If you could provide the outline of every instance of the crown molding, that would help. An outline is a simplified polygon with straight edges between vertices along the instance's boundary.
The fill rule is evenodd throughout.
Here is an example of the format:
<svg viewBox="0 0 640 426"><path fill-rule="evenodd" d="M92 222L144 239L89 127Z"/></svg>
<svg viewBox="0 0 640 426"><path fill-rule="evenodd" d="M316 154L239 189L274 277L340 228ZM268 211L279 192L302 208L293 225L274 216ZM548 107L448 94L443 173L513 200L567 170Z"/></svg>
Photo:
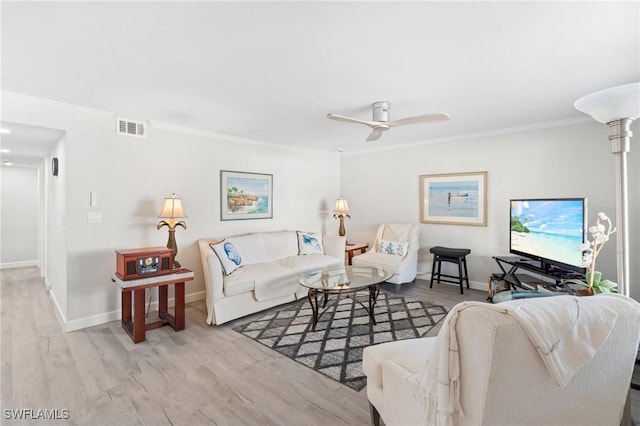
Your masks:
<svg viewBox="0 0 640 426"><path fill-rule="evenodd" d="M268 146L272 148L308 153L311 152L316 154L323 151L315 149L305 148L248 138L241 137L185 126L153 120L149 120L150 126L156 129L166 130L184 134L188 134L197 136L243 144L257 146Z"/></svg>
<svg viewBox="0 0 640 426"><path fill-rule="evenodd" d="M430 139L418 142L407 143L391 146L366 149L360 150L353 152L343 152L342 155L355 155L367 153L394 150L436 144L460 141L465 140L472 140L490 137L530 132L547 129L579 125L597 123L594 119L588 116L581 116L581 117L559 120L537 123L521 126L490 130L450 136L440 138Z"/></svg>
<svg viewBox="0 0 640 426"><path fill-rule="evenodd" d="M101 119L110 119L114 117L116 113L65 103L51 100L7 91L2 90L0 93L3 98L6 98L35 103L62 111L78 113Z"/></svg>
<svg viewBox="0 0 640 426"><path fill-rule="evenodd" d="M536 131L540 130L593 123L598 122L591 117L586 115L580 117L537 123L521 126L490 130L450 136L383 147L367 148L349 152L329 152L317 149L305 148L231 135L154 120L148 120L149 125L154 128L159 129L237 143L256 146L267 146L277 149L310 153L324 152L337 155L356 155L367 153L403 149L419 146L475 139ZM101 119L111 119L115 117L116 113L46 99L22 94L0 90L0 94L3 98L7 98L35 103L48 107L63 111L78 113Z"/></svg>
<svg viewBox="0 0 640 426"><path fill-rule="evenodd" d="M269 146L273 148L302 152L311 152L315 153L322 152L314 149L298 147L236 136L200 129L153 120L148 120L149 125L154 128L172 131L180 133L187 134L238 143L257 146ZM35 103L48 107L63 111L79 113L102 119L110 119L115 118L117 114L113 112L94 109L80 106L27 95L0 90L0 95L4 98L14 99L20 101Z"/></svg>

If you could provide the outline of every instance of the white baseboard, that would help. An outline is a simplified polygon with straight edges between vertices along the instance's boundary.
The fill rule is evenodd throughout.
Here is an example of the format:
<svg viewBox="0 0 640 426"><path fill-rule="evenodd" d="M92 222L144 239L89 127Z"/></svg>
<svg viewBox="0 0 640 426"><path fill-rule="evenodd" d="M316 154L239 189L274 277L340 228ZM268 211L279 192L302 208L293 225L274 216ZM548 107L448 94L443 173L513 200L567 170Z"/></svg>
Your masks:
<svg viewBox="0 0 640 426"><path fill-rule="evenodd" d="M121 319L121 310L112 311L68 321L60 308L53 292L49 290L49 295L54 305L54 310L56 317L63 332L69 332L85 328L104 324ZM191 293L185 295L185 303L188 303L205 299L206 295L206 291L200 291ZM168 305L172 308L175 304L174 298L170 298L168 301ZM152 308L154 306L157 311L157 301L151 304Z"/></svg>
<svg viewBox="0 0 640 426"><path fill-rule="evenodd" d="M38 261L36 260L29 260L27 261L0 263L0 269L8 269L25 267L38 266Z"/></svg>
<svg viewBox="0 0 640 426"><path fill-rule="evenodd" d="M66 333L84 328L107 323L118 319L121 311L116 311L83 318L76 320L68 321L59 304L53 292L49 290L49 295L54 305L54 312L62 331Z"/></svg>
<svg viewBox="0 0 640 426"><path fill-rule="evenodd" d="M190 293L185 295L185 303L189 303L194 302L200 300L204 300L206 297L206 292L207 291L203 290L202 291Z"/></svg>
<svg viewBox="0 0 640 426"><path fill-rule="evenodd" d="M54 313L58 322L60 326L64 333L64 326L66 322L66 318L55 296L55 295L51 289L50 284L47 289L48 295L54 306Z"/></svg>
<svg viewBox="0 0 640 426"><path fill-rule="evenodd" d="M76 320L66 321L62 327L62 332L68 332L75 331L81 329L104 324L121 319L121 312L122 311L118 310L81 318Z"/></svg>

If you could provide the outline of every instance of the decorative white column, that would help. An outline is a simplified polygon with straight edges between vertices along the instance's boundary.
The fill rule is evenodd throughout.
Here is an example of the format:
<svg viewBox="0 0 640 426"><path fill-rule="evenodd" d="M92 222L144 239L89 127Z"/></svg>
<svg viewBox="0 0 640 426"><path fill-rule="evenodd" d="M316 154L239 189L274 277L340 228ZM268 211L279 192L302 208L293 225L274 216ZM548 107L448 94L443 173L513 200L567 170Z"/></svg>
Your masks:
<svg viewBox="0 0 640 426"><path fill-rule="evenodd" d="M627 154L630 150L630 145L632 134L630 127L632 121L640 116L640 82L610 88L596 92L578 99L574 105L578 110L592 116L597 121L608 124L610 129L609 138L612 148L612 153L615 157L616 195L617 261L617 274L618 292L627 296L630 296L629 283L629 261L628 210L627 167Z"/></svg>

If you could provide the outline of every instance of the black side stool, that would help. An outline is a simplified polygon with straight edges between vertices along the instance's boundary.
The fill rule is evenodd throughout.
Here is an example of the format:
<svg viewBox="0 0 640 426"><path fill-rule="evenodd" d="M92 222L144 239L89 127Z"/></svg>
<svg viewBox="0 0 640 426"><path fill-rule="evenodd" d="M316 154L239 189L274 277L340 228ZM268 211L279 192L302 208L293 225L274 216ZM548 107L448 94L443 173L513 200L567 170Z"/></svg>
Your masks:
<svg viewBox="0 0 640 426"><path fill-rule="evenodd" d="M438 246L430 248L430 252L434 255L430 285L431 289L435 278L439 284L442 281L452 283L459 283L460 287L460 293L463 294L463 281L466 281L467 288L469 288L469 283L466 259L466 255L470 254L471 250L467 249L451 248ZM443 274L441 272L441 263L444 262L456 263L458 266L458 276ZM436 270L436 264L437 266L437 273Z"/></svg>

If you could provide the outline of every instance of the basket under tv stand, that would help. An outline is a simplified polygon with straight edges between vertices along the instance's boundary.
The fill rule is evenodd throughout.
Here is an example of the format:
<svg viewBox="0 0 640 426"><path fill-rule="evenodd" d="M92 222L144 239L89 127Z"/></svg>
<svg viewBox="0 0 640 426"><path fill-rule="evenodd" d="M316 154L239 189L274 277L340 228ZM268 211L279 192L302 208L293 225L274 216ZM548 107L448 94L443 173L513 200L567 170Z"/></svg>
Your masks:
<svg viewBox="0 0 640 426"><path fill-rule="evenodd" d="M569 291L562 282L567 279L584 279L584 275L580 273L545 264L539 261L518 256L494 256L493 258L501 269L501 274L493 274L497 278L503 280L511 286L513 290L523 289L528 290L532 288L544 287L546 289L552 291ZM527 272L537 275L535 276L525 273L518 273L521 271Z"/></svg>

